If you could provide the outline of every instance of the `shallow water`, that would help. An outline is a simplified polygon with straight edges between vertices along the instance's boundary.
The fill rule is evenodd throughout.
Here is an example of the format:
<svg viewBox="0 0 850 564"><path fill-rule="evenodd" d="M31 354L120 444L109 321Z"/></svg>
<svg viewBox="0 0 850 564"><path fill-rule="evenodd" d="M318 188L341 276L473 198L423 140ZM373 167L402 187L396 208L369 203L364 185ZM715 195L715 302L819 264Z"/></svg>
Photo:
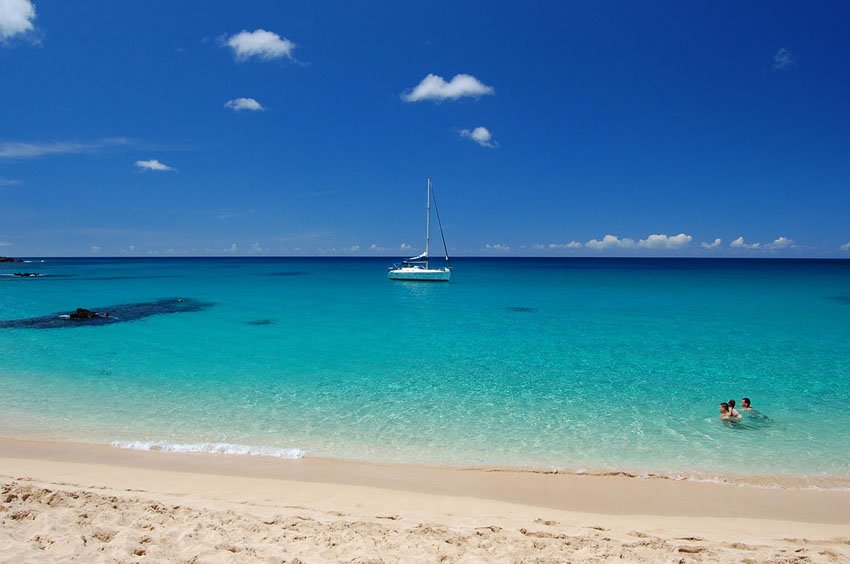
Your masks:
<svg viewBox="0 0 850 564"><path fill-rule="evenodd" d="M20 265L0 265L0 272L37 271L54 277L0 279L0 322L88 308L143 303L179 296L214 304L208 308L104 325L63 329L0 328L0 433L156 448L217 451L290 453L370 460L444 464L708 474L850 476L850 289L850 262L657 259L457 259L450 284L387 281L384 259L49 259ZM717 403L747 395L770 422L733 426L718 421Z"/></svg>

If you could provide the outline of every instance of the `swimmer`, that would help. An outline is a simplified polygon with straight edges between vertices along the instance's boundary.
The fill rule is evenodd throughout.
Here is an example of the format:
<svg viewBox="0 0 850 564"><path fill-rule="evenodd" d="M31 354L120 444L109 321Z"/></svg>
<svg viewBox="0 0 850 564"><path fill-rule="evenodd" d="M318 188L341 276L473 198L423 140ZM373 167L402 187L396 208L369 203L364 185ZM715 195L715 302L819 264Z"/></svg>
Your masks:
<svg viewBox="0 0 850 564"><path fill-rule="evenodd" d="M737 402L733 399L729 399L727 403L729 407L730 411L730 415L734 417L740 417L740 413L735 409L736 403Z"/></svg>
<svg viewBox="0 0 850 564"><path fill-rule="evenodd" d="M755 411L751 406L751 402L750 398L744 397L741 402L742 406L742 410L750 412Z"/></svg>
<svg viewBox="0 0 850 564"><path fill-rule="evenodd" d="M736 421L740 420L741 416L739 415L733 415L732 412L733 410L727 402L724 402L720 404L719 403L720 419L724 421Z"/></svg>

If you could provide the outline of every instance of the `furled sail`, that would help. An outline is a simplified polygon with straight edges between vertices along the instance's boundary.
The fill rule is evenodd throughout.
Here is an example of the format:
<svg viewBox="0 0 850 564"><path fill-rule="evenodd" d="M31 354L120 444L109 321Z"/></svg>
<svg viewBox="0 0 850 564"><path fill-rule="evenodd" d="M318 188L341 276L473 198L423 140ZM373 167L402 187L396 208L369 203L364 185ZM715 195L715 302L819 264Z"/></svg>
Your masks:
<svg viewBox="0 0 850 564"><path fill-rule="evenodd" d="M429 256L427 250L419 255L406 259L409 261L413 261L418 260L425 259Z"/></svg>

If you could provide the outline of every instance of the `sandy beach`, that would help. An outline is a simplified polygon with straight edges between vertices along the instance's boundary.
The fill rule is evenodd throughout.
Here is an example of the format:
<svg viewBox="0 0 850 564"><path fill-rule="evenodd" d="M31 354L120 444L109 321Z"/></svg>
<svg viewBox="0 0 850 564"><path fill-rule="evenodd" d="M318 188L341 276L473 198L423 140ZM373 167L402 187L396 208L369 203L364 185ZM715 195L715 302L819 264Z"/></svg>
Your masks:
<svg viewBox="0 0 850 564"><path fill-rule="evenodd" d="M710 562L836 562L850 560L850 492L756 487L618 476L587 476L370 464L319 459L284 460L250 457L131 451L102 446L1 439L0 444L0 473L3 483L0 512L0 560L10 562L54 560L219 562L224 561L316 562L559 562L563 561Z"/></svg>

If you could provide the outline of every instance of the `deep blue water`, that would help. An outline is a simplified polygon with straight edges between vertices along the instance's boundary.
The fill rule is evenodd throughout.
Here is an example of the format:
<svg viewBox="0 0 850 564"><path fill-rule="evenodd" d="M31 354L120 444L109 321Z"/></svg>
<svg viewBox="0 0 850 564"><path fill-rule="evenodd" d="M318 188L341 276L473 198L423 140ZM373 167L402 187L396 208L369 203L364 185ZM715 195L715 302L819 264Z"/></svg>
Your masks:
<svg viewBox="0 0 850 564"><path fill-rule="evenodd" d="M105 309L177 297L212 304L197 311L151 314L131 321L53 329L0 328L0 434L147 446L161 440L175 448L213 449L208 443L264 447L267 454L293 455L296 448L312 455L368 460L670 473L850 476L850 261L663 259L456 259L450 284L387 281L387 259L199 259L55 259L0 267L0 273L40 272L41 278L0 277L0 322L72 312L77 307ZM747 395L768 419L731 427L717 420L718 402Z"/></svg>

